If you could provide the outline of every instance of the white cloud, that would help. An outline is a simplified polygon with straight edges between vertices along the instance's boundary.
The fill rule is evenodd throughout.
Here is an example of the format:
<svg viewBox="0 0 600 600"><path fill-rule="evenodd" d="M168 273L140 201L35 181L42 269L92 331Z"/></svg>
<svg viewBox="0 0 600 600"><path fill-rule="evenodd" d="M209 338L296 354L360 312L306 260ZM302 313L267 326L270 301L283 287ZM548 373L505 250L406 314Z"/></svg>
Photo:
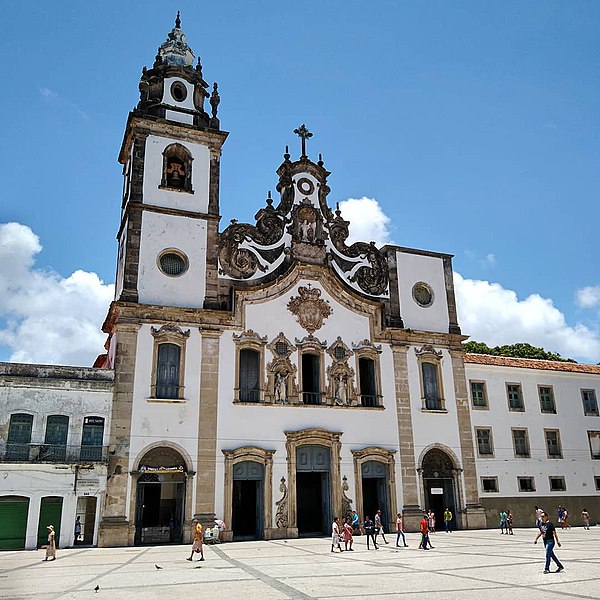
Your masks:
<svg viewBox="0 0 600 600"><path fill-rule="evenodd" d="M114 285L105 285L96 274L78 270L66 278L54 272L34 268L35 257L42 249L38 238L29 227L16 223L0 224L0 344L9 347L11 351L10 360L16 362L27 362L91 366L96 356L104 351L103 346L106 337L100 329L114 292Z"/></svg>
<svg viewBox="0 0 600 600"><path fill-rule="evenodd" d="M600 285L598 286L588 286L577 290L576 295L576 304L582 308L593 308L600 305Z"/></svg>
<svg viewBox="0 0 600 600"><path fill-rule="evenodd" d="M552 300L533 294L520 301L514 291L503 288L500 284L479 280L466 279L456 272L454 278L459 321L463 333L475 340L484 342L490 346L525 342L557 352L566 357L595 362L600 361L600 337L598 331L594 331L582 324L568 325L564 315L553 304Z"/></svg>
<svg viewBox="0 0 600 600"><path fill-rule="evenodd" d="M40 95L44 98L46 99L55 98L59 95L54 91L46 87L44 87L40 89Z"/></svg>
<svg viewBox="0 0 600 600"><path fill-rule="evenodd" d="M373 241L379 246L389 243L394 243L390 239L390 234L388 228L391 219L385 214L376 200L368 197L363 197L358 199L350 198L339 203L340 210L344 219L350 221L350 234L346 243L351 244L357 241L369 242Z"/></svg>
<svg viewBox="0 0 600 600"><path fill-rule="evenodd" d="M89 121L89 116L79 105L64 97L59 96L58 92L46 87L42 87L39 91L40 94L45 101L56 105L65 107L77 113L82 118Z"/></svg>

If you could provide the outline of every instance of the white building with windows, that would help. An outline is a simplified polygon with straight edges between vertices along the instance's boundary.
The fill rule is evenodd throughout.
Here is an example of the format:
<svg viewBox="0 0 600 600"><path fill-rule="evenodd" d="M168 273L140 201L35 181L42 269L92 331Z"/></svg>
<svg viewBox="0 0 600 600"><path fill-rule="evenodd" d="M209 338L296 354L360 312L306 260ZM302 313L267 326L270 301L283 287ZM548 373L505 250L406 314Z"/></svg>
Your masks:
<svg viewBox="0 0 600 600"><path fill-rule="evenodd" d="M225 539L269 539L328 534L333 515L372 515L380 507L388 529L402 511L407 529L415 529L424 509L452 509L456 528L496 526L498 507L510 508L524 525L539 495L549 508L551 500L600 512L597 478L598 450L594 415L573 415L574 394L593 412L600 379L600 368L560 363L545 368L464 354L454 295L452 257L448 254L363 242L348 244L349 223L328 205L328 173L322 161L309 158L306 126L297 127L299 157L286 150L273 182L274 188L250 224L234 221L220 232L220 155L227 136L217 116L220 99L216 83L210 91L178 20L149 69L143 68L138 106L129 114L119 158L125 173L118 243L116 294L104 324L108 350L91 369L65 368L63 380L49 368L32 366L29 381L6 378L7 405L0 430L5 448L0 468L14 471L12 487L0 478L0 514L25 514L25 545L30 548L43 521L44 497L62 498L62 523L73 523L82 498L99 498L86 542L107 546L189 542L192 518L211 524L216 516L226 521ZM42 479L24 474L35 467L49 474ZM61 545L73 542L70 529L61 538ZM55 386L68 393L56 404ZM89 438L99 454L89 458ZM7 374L26 367L3 365ZM13 547L3 537L0 526L0 546Z"/></svg>

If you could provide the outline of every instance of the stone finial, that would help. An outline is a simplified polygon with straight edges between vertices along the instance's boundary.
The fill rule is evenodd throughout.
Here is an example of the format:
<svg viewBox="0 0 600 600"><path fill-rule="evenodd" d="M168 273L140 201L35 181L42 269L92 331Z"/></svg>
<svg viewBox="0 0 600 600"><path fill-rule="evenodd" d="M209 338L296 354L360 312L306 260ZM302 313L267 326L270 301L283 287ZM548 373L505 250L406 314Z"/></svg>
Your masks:
<svg viewBox="0 0 600 600"><path fill-rule="evenodd" d="M218 85L215 81L213 85L213 90L210 98L210 102L212 109L212 117L216 119L217 115L218 108L220 101L220 96L218 92Z"/></svg>
<svg viewBox="0 0 600 600"><path fill-rule="evenodd" d="M177 14L175 22L175 28L180 30L181 26L180 11L177 11Z"/></svg>
<svg viewBox="0 0 600 600"><path fill-rule="evenodd" d="M289 149L288 145L285 146L284 160L285 162L289 162L290 158Z"/></svg>
<svg viewBox="0 0 600 600"><path fill-rule="evenodd" d="M268 206L272 206L273 202L272 195L271 197L271 192L269 189L267 199L266 198L266 203Z"/></svg>

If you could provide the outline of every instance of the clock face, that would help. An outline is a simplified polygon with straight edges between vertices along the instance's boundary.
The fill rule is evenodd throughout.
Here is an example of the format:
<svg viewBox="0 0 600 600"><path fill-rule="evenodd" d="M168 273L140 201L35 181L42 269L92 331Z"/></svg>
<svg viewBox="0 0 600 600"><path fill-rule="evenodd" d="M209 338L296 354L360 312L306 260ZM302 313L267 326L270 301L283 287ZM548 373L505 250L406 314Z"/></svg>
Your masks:
<svg viewBox="0 0 600 600"><path fill-rule="evenodd" d="M419 282L413 286L412 292L413 298L417 304L423 307L428 307L432 305L433 301L433 292L430 286L423 282Z"/></svg>

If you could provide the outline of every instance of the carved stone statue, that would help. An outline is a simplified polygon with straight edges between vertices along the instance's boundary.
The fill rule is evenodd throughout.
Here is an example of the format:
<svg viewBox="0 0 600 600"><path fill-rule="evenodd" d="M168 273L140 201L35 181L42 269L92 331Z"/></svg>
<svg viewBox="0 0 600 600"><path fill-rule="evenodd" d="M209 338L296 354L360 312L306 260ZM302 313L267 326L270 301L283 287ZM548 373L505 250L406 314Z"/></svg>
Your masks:
<svg viewBox="0 0 600 600"><path fill-rule="evenodd" d="M287 375L280 372L277 372L275 376L274 393L275 398L276 402L283 403L287 402Z"/></svg>
<svg viewBox="0 0 600 600"><path fill-rule="evenodd" d="M347 405L348 397L347 379L344 375L340 374L335 377L335 385L334 400L337 405Z"/></svg>
<svg viewBox="0 0 600 600"><path fill-rule="evenodd" d="M287 491L287 487L285 483L285 477L281 477L279 490L283 495L281 499L276 502L276 507L277 505L275 520L277 528L284 529L288 527L288 514Z"/></svg>

